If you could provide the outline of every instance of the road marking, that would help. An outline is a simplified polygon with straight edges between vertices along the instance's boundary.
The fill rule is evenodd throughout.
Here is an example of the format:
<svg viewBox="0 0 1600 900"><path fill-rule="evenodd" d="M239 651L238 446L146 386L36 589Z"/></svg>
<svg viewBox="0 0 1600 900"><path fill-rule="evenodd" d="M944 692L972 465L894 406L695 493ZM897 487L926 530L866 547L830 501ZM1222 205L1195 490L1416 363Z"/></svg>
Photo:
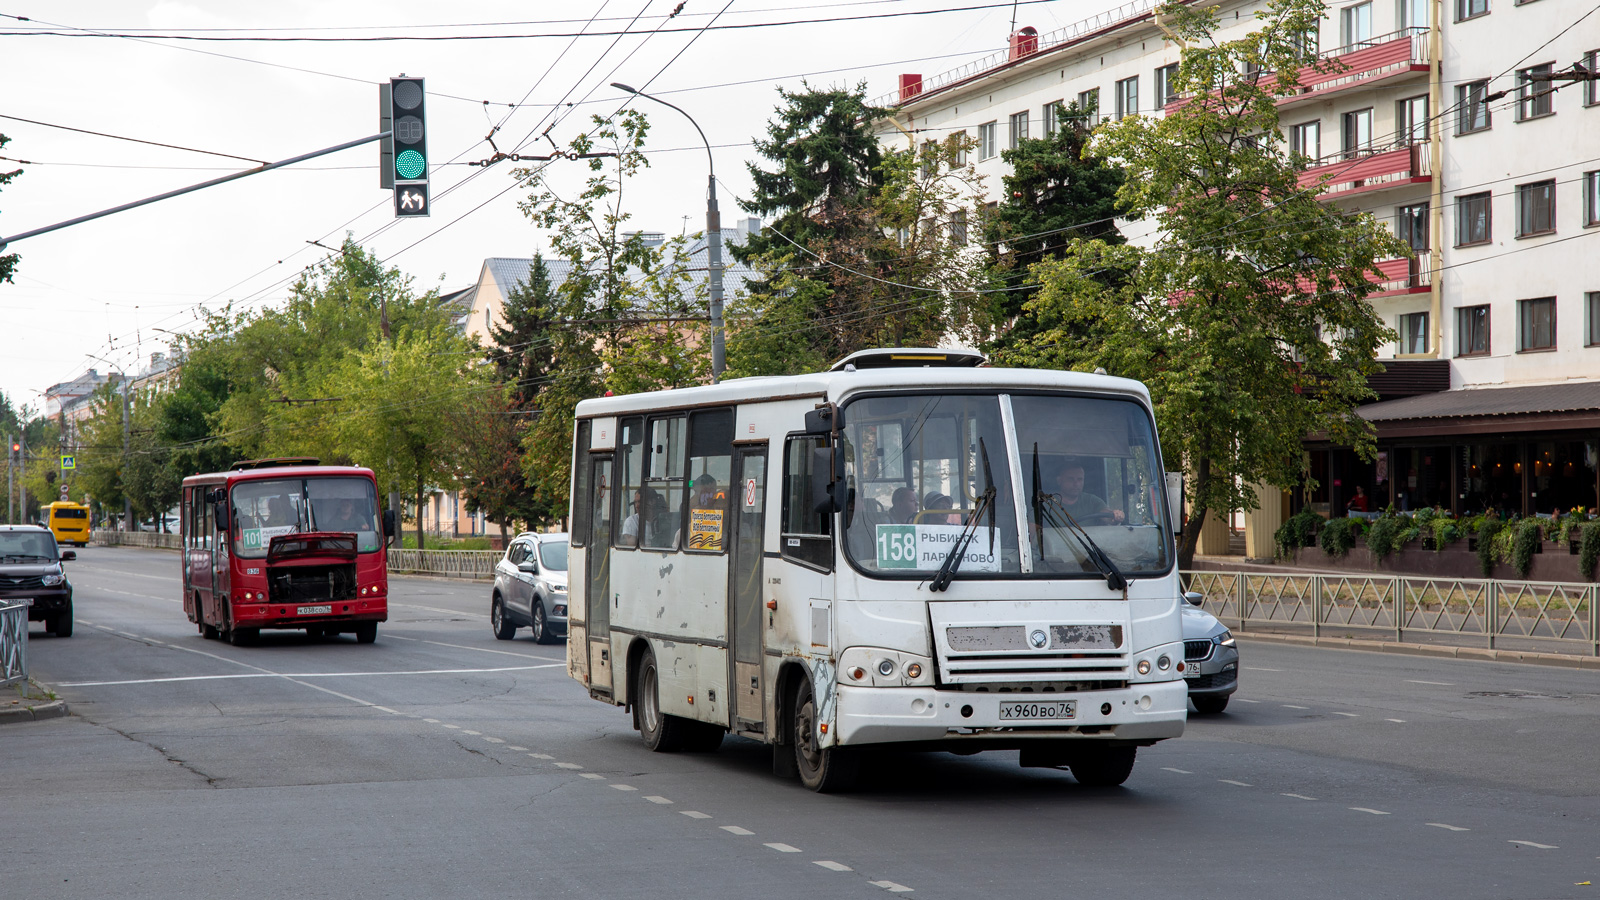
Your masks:
<svg viewBox="0 0 1600 900"><path fill-rule="evenodd" d="M831 860L816 860L813 864L835 872L847 872L854 870L850 867Z"/></svg>
<svg viewBox="0 0 1600 900"><path fill-rule="evenodd" d="M1408 683L1420 684L1438 686L1455 686L1454 683L1448 683L1432 681L1410 679L1406 679Z"/></svg>
<svg viewBox="0 0 1600 900"><path fill-rule="evenodd" d="M794 847L785 843L777 842L765 843L764 846L783 853L797 853L801 852L799 848Z"/></svg>
<svg viewBox="0 0 1600 900"><path fill-rule="evenodd" d="M1255 704L1261 702L1257 700L1236 697L1234 697L1232 702Z"/></svg>
<svg viewBox="0 0 1600 900"><path fill-rule="evenodd" d="M528 748L520 746L512 745L508 745L507 749L516 752L526 752Z"/></svg>
<svg viewBox="0 0 1600 900"><path fill-rule="evenodd" d="M673 801L658 795L649 795L644 797L647 801L657 804L666 805L670 805Z"/></svg>
<svg viewBox="0 0 1600 900"><path fill-rule="evenodd" d="M580 777L593 780L604 780L605 776L597 773L581 773Z"/></svg>
<svg viewBox="0 0 1600 900"><path fill-rule="evenodd" d="M907 892L913 892L912 888L886 880L868 882L871 885L882 888L890 892L898 893Z"/></svg>
<svg viewBox="0 0 1600 900"><path fill-rule="evenodd" d="M1345 712L1333 712L1332 714L1344 717L1354 718L1361 717L1357 714Z"/></svg>
<svg viewBox="0 0 1600 900"><path fill-rule="evenodd" d="M455 730L460 730L460 726L452 724L442 724L444 728Z"/></svg>
<svg viewBox="0 0 1600 900"><path fill-rule="evenodd" d="M1349 809L1375 815L1390 815L1389 812L1368 808L1354 807L1349 808Z"/></svg>
<svg viewBox="0 0 1600 900"><path fill-rule="evenodd" d="M566 660L555 660L554 658L516 652L435 641L417 639L419 642L432 645L503 655L507 655L530 659L550 661L562 666L566 665Z"/></svg>
<svg viewBox="0 0 1600 900"><path fill-rule="evenodd" d="M1225 779L1218 779L1219 782L1226 783L1242 787L1251 787L1251 784L1233 780Z"/></svg>
<svg viewBox="0 0 1600 900"><path fill-rule="evenodd" d="M354 678L358 677L457 674L483 674L532 670L565 666L564 662L546 665L490 668L486 669L440 669L426 670L293 673L261 672L195 676L181 676L128 680L71 682L57 685L63 687L140 685L145 684L271 678L294 679L331 678ZM376 704L363 704L376 708Z"/></svg>
<svg viewBox="0 0 1600 900"><path fill-rule="evenodd" d="M1471 829L1442 823L1426 823L1427 825L1455 832L1463 832L1468 831Z"/></svg>
<svg viewBox="0 0 1600 900"><path fill-rule="evenodd" d="M1308 710L1309 707L1297 705L1289 704L1283 704L1284 707L1287 708L1299 710Z"/></svg>
<svg viewBox="0 0 1600 900"><path fill-rule="evenodd" d="M1281 672L1282 670L1274 668L1270 668L1251 666L1244 666L1245 670L1272 672Z"/></svg>
<svg viewBox="0 0 1600 900"><path fill-rule="evenodd" d="M1289 797L1309 801L1315 801L1316 798L1294 793L1281 792L1281 796Z"/></svg>
<svg viewBox="0 0 1600 900"><path fill-rule="evenodd" d="M381 706L375 706L372 708L382 711L397 715L402 714L395 710L387 707Z"/></svg>
<svg viewBox="0 0 1600 900"><path fill-rule="evenodd" d="M564 762L556 762L555 765L560 768L574 770L582 769L583 766L576 764Z"/></svg>
<svg viewBox="0 0 1600 900"><path fill-rule="evenodd" d="M1391 718L1386 718L1385 721L1400 724L1404 724L1406 720L1397 719Z"/></svg>
<svg viewBox="0 0 1600 900"><path fill-rule="evenodd" d="M498 744L502 744L506 743L504 740L496 737L491 737L485 736L484 739L487 742Z"/></svg>
<svg viewBox="0 0 1600 900"><path fill-rule="evenodd" d="M463 734L474 736L480 736L481 732L470 730L463 730Z"/></svg>
<svg viewBox="0 0 1600 900"><path fill-rule="evenodd" d="M634 786L623 784L611 784L610 787L617 790L626 792L637 791L638 789Z"/></svg>
<svg viewBox="0 0 1600 900"><path fill-rule="evenodd" d="M1172 767L1162 767L1163 770L1180 774L1193 774L1193 772Z"/></svg>
<svg viewBox="0 0 1600 900"><path fill-rule="evenodd" d="M555 758L551 755L539 753L528 753L529 756L537 759L546 760L551 760Z"/></svg>
<svg viewBox="0 0 1600 900"><path fill-rule="evenodd" d="M735 835L746 836L753 835L753 832L739 826L731 825L721 826L721 829Z"/></svg>
<svg viewBox="0 0 1600 900"><path fill-rule="evenodd" d="M1509 843L1531 847L1536 849L1547 850L1559 849L1559 847L1525 840L1508 840Z"/></svg>
<svg viewBox="0 0 1600 900"><path fill-rule="evenodd" d="M694 819L708 819L712 817L708 814L696 811L681 811L681 814Z"/></svg>

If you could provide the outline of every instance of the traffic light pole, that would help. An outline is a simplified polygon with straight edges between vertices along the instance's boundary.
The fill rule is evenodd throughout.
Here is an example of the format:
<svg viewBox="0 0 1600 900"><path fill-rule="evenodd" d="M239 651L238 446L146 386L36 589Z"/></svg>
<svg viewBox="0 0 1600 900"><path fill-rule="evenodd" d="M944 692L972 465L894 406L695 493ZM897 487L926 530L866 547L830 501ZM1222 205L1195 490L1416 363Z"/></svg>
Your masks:
<svg viewBox="0 0 1600 900"><path fill-rule="evenodd" d="M7 467L8 481L7 502L8 506L6 524L14 524L14 509L13 502L14 480L14 470L15 460L10 450L12 439L8 433L7 440Z"/></svg>
<svg viewBox="0 0 1600 900"><path fill-rule="evenodd" d="M61 229L225 183L313 159L384 139L389 136L390 132L382 132L377 134L280 161L264 164L260 166L115 207L92 213L54 224L8 236L0 236L0 250L4 250L9 243Z"/></svg>

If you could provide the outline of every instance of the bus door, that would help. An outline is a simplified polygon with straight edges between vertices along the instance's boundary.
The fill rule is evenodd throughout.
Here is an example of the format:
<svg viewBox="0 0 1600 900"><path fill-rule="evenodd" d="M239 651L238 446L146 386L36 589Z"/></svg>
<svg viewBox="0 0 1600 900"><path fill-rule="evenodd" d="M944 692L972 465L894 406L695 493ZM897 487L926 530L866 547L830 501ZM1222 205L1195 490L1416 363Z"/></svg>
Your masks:
<svg viewBox="0 0 1600 900"><path fill-rule="evenodd" d="M728 602L735 732L763 732L762 645L763 589L763 537L766 482L766 446L736 448L730 497L733 520L731 526Z"/></svg>
<svg viewBox="0 0 1600 900"><path fill-rule="evenodd" d="M190 589L185 604L193 602L196 622L204 623L204 601L211 596L214 580L214 565L212 548L217 538L213 516L213 505L209 500L211 485L197 485L190 489L184 525L188 532L185 569Z"/></svg>
<svg viewBox="0 0 1600 900"><path fill-rule="evenodd" d="M586 568L586 624L588 643L590 688L609 691L612 687L609 655L610 641L610 613L613 600L610 585L610 568L612 533L613 499L612 457L598 456L586 461L591 467L591 484L595 486L589 502L594 504L590 519Z"/></svg>

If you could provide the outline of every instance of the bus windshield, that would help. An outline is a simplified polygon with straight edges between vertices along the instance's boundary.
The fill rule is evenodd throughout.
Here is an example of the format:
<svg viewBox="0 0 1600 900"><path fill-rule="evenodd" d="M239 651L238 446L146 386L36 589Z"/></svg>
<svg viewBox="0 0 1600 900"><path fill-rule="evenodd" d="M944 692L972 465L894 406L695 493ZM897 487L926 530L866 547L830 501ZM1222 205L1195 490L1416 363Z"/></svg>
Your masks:
<svg viewBox="0 0 1600 900"><path fill-rule="evenodd" d="M237 525L234 547L236 555L245 558L265 558L272 537L297 532L351 532L357 534L357 550L364 553L377 550L380 543L375 512L377 506L373 483L363 477L332 476L240 482L232 491Z"/></svg>
<svg viewBox="0 0 1600 900"><path fill-rule="evenodd" d="M928 578L937 571L970 524L972 538L961 558L956 577L1104 577L1087 544L1093 541L1126 577L1159 575L1171 568L1171 536L1166 526L1162 470L1149 415L1136 401L1055 394L972 394L907 394L868 396L847 404L843 442L851 496L844 514L844 549L857 568L870 576ZM1019 527L1012 461L1019 463L1025 520ZM1024 573L1020 545L1027 541L1032 572ZM1002 424L1008 418L1016 423L1014 436ZM983 500L992 486L992 503Z"/></svg>

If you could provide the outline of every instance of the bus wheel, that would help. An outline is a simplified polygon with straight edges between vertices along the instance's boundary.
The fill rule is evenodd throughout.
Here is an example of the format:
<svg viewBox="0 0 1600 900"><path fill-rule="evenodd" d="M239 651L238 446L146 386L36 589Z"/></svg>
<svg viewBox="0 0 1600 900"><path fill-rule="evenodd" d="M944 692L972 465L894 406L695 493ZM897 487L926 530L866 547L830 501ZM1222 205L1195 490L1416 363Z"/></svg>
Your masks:
<svg viewBox="0 0 1600 900"><path fill-rule="evenodd" d="M259 636L259 630L250 628L235 628L228 632L228 640L232 645L243 647L255 645Z"/></svg>
<svg viewBox="0 0 1600 900"><path fill-rule="evenodd" d="M493 597L491 607L491 628L496 638L503 641L513 639L517 627L507 619L505 615L503 600L497 592Z"/></svg>
<svg viewBox="0 0 1600 900"><path fill-rule="evenodd" d="M371 644L375 642L377 634L377 622L369 622L358 623L355 627L354 632L358 643L363 644Z"/></svg>
<svg viewBox="0 0 1600 900"><path fill-rule="evenodd" d="M811 682L807 679L800 682L794 705L795 715L792 734L796 766L801 783L807 788L820 793L833 793L847 790L853 785L859 770L859 756L853 749L839 747L823 748L818 745L815 699Z"/></svg>
<svg viewBox="0 0 1600 900"><path fill-rule="evenodd" d="M645 746L653 752L675 752L683 747L686 723L677 717L661 712L659 697L659 673L653 652L647 649L641 657L637 679L636 703L639 709L639 728Z"/></svg>
<svg viewBox="0 0 1600 900"><path fill-rule="evenodd" d="M1085 748L1068 763L1073 776L1082 785L1088 787L1113 787L1122 785L1130 775L1135 761L1137 747Z"/></svg>
<svg viewBox="0 0 1600 900"><path fill-rule="evenodd" d="M220 634L218 629L214 625L202 621L200 624L200 633L204 639L213 640L219 639Z"/></svg>

